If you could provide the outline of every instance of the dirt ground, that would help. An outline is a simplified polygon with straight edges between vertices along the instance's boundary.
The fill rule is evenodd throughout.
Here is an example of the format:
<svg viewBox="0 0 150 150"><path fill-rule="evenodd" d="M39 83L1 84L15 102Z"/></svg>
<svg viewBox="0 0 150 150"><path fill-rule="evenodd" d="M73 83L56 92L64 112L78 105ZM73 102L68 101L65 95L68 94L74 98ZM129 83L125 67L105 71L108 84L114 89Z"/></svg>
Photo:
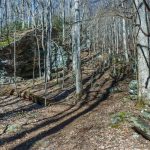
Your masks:
<svg viewBox="0 0 150 150"><path fill-rule="evenodd" d="M88 88L85 87L85 91L84 95L81 100L76 103L72 103L74 95L74 92L69 94L63 101L56 104L50 106L44 107L23 99L13 96L5 97L7 96L0 97L0 150L30 150L28 149L37 150L108 150L150 150L150 142L146 140L140 135L135 132L127 121L120 123L118 127L112 127L111 122L111 115L120 112L130 112L136 114L139 110L135 110L135 101L129 100L128 89L129 79L122 80L116 85L106 72L105 74L98 78L92 87ZM110 92L111 86L117 86L122 90L119 92Z"/></svg>

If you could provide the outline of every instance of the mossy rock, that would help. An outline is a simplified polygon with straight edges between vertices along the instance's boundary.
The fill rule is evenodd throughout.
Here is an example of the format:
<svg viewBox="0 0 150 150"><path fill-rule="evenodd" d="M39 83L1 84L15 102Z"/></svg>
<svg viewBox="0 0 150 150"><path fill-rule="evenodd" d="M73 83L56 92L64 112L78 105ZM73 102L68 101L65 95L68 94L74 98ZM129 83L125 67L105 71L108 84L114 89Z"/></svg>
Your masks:
<svg viewBox="0 0 150 150"><path fill-rule="evenodd" d="M111 118L111 126L114 127L114 128L119 126L121 122L122 123L123 122L128 118L129 114L125 112L119 112L117 113L112 115Z"/></svg>
<svg viewBox="0 0 150 150"><path fill-rule="evenodd" d="M134 129L144 137L149 140L150 140L150 124L145 120L139 117L131 117L130 120L132 122L133 126Z"/></svg>
<svg viewBox="0 0 150 150"><path fill-rule="evenodd" d="M6 132L10 133L14 133L21 129L21 125L15 124L11 124L13 125L8 125Z"/></svg>
<svg viewBox="0 0 150 150"><path fill-rule="evenodd" d="M113 87L108 91L111 93L118 93L123 91L119 88L117 87Z"/></svg>
<svg viewBox="0 0 150 150"><path fill-rule="evenodd" d="M138 81L136 80L132 80L129 84L129 93L132 95L137 95L138 93L138 89L137 91L138 87Z"/></svg>
<svg viewBox="0 0 150 150"><path fill-rule="evenodd" d="M130 95L130 100L134 100L132 101L137 100L138 100L138 96L136 95Z"/></svg>

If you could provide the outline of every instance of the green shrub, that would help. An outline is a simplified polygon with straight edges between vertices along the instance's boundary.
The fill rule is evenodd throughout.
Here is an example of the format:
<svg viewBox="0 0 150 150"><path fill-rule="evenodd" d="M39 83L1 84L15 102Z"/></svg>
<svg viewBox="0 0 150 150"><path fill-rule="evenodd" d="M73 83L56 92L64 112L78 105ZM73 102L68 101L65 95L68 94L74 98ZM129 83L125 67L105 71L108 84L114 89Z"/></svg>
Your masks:
<svg viewBox="0 0 150 150"><path fill-rule="evenodd" d="M4 47L8 45L12 42L13 42L13 38L9 37L10 38L7 38L3 41L0 42L0 47Z"/></svg>

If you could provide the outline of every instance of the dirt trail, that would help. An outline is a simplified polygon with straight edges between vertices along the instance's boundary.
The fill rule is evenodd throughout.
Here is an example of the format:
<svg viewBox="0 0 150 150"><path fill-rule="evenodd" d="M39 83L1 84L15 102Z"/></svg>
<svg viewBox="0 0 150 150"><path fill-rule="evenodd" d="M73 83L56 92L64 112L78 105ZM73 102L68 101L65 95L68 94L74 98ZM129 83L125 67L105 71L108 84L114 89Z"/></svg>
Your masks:
<svg viewBox="0 0 150 150"><path fill-rule="evenodd" d="M107 72L100 77L94 82L93 87L89 88L85 87L86 90L81 100L77 104L65 103L58 103L54 105L47 107L42 107L29 101L25 101L21 99L14 97L1 97L0 102L1 111L0 114L0 126L1 132L3 126L3 131L0 136L0 149L3 150L9 149L14 150L29 150L27 149L40 150L44 149L51 150L103 150L107 149L109 150L113 149L118 150L132 150L136 149L148 150L150 146L150 143L140 136L136 138L134 137L135 132L131 129L130 125L126 122L122 124L117 128L112 128L110 124L110 114L115 113L121 111L127 111L133 112L134 105L134 101L124 101L124 97L128 97L128 86L129 80L125 80L120 82L117 86L122 89L122 92L116 93L110 93L110 90L115 84L109 76L109 72ZM74 93L73 93L67 97L67 101L73 101Z"/></svg>

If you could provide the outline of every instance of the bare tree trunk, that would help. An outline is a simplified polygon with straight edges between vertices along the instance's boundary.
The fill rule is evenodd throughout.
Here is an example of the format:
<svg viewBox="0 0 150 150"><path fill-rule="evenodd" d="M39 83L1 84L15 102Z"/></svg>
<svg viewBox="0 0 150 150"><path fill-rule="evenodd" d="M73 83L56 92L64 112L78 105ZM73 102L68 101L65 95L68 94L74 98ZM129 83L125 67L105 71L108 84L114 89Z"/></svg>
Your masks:
<svg viewBox="0 0 150 150"><path fill-rule="evenodd" d="M75 11L74 9L75 16L74 31L74 35L73 40L74 38L73 43L74 41L73 46L73 52L74 62L75 60L74 65L76 66L72 67L76 70L73 70L76 77L76 93L79 99L80 95L81 97L82 91L82 83L81 68L80 52L80 21L79 23L80 19L79 3L79 0L74 0L75 4Z"/></svg>
<svg viewBox="0 0 150 150"><path fill-rule="evenodd" d="M145 6L143 2L143 0L136 0L135 3L137 14L136 22L138 26L137 30L138 34L137 39L137 43L138 61L138 71L139 89L139 97L149 99L150 101L150 82L149 84L150 76L150 58L149 51L148 38L147 33L148 35L148 26L146 19L146 15Z"/></svg>
<svg viewBox="0 0 150 150"><path fill-rule="evenodd" d="M65 0L62 0L62 25L63 31L62 33L63 45L65 41Z"/></svg>
<svg viewBox="0 0 150 150"><path fill-rule="evenodd" d="M123 19L123 44L125 56L126 62L129 62L128 52L127 45L127 41L126 28L126 22L124 18Z"/></svg>
<svg viewBox="0 0 150 150"><path fill-rule="evenodd" d="M51 40L52 24L52 13L51 15L52 11L52 7L51 0L49 0L48 3L47 12L48 10L47 15L47 28L46 26L47 30L47 47L45 59L46 60L45 63L45 107L47 102L46 96L47 92L47 81L51 79L51 68L52 70L51 65L52 67L51 60Z"/></svg>
<svg viewBox="0 0 150 150"><path fill-rule="evenodd" d="M15 91L17 92L17 96L19 96L19 94L17 90L16 76L16 26L15 24L14 37L14 77Z"/></svg>

